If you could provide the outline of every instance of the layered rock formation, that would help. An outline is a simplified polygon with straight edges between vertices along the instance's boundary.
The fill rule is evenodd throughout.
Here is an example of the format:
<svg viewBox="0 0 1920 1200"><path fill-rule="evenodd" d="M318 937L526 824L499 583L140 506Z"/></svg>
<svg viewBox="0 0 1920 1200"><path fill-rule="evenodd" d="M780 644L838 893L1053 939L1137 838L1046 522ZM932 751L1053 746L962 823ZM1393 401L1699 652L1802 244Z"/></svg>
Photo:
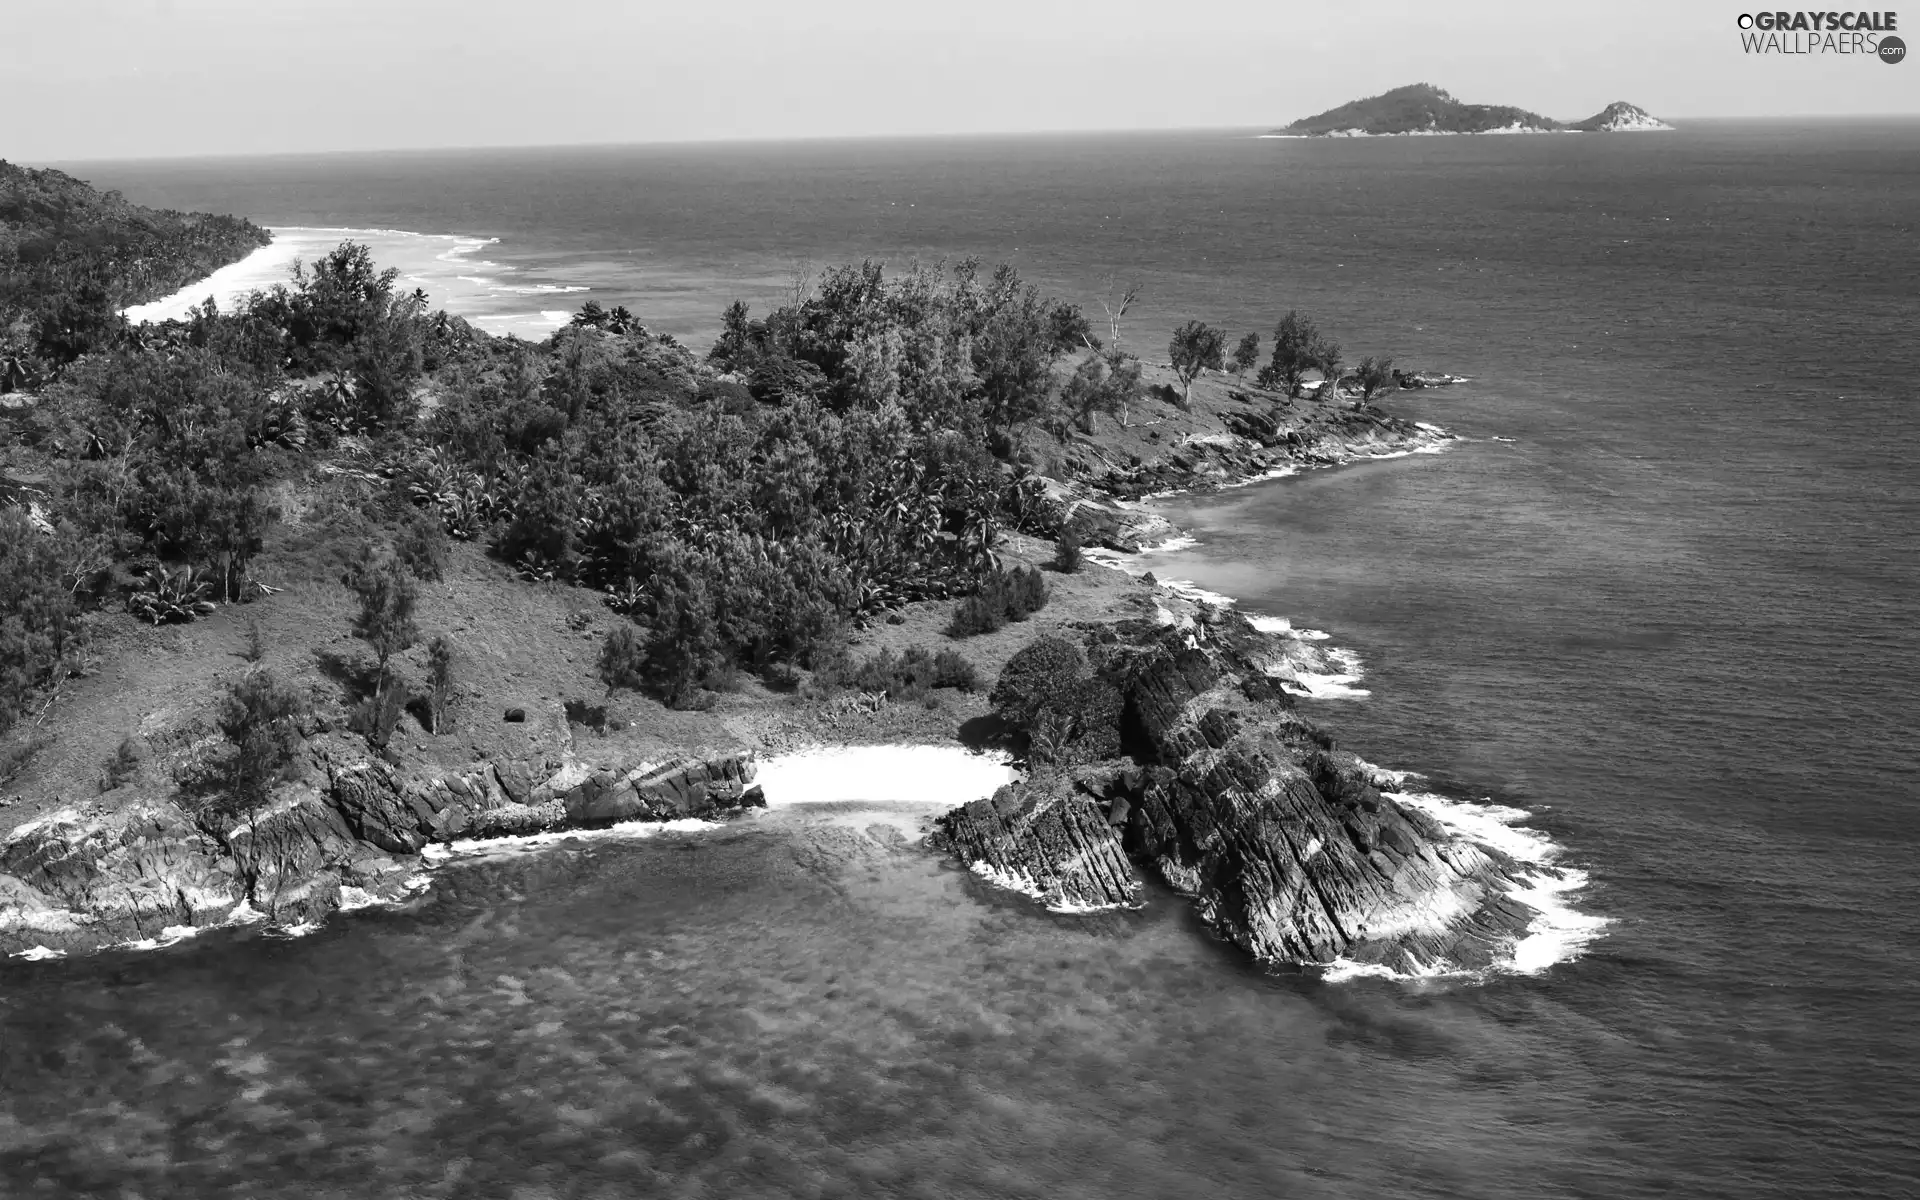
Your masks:
<svg viewBox="0 0 1920 1200"><path fill-rule="evenodd" d="M627 765L568 761L551 770L519 761L483 761L457 772L408 773L370 756L360 742L323 734L307 744L305 770L261 811L213 828L169 799L151 798L97 816L70 807L18 828L0 846L0 954L34 948L76 950L157 937L168 929L219 924L251 911L281 922L319 919L335 909L400 897L417 884L420 849L438 841L604 826L624 820L705 817L763 804L750 752L738 751Z"/></svg>
<svg viewBox="0 0 1920 1200"><path fill-rule="evenodd" d="M1327 740L1298 720L1265 671L1287 651L1235 614L1215 614L1212 622L1156 627L1139 622L1089 628L1090 658L1126 695L1122 734L1132 761L1031 781L942 817L940 843L989 878L1026 885L1058 908L1100 908L1136 903L1139 880L1121 861L1148 868L1188 897L1216 932L1259 959L1292 963L1371 962L1405 971L1489 965L1524 932L1535 914L1511 895L1522 866L1382 794L1356 758L1329 750Z"/></svg>

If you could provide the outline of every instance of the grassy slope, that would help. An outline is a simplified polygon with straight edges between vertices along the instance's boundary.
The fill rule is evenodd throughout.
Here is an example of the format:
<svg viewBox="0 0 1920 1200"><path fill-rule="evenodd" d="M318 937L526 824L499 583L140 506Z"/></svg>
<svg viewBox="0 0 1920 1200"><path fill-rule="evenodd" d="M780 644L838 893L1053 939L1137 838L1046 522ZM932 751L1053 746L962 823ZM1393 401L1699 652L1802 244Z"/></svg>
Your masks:
<svg viewBox="0 0 1920 1200"><path fill-rule="evenodd" d="M91 672L67 684L39 724L25 723L6 739L15 748L40 734L44 743L0 790L0 834L45 811L74 802L108 806L166 791L164 760L168 749L212 734L212 708L226 681L248 671L249 625L260 625L266 666L311 694L317 711L344 724L346 690L340 664L371 661L349 632L350 598L336 578L363 533L374 488L351 472L320 467L305 481L283 485L277 500L284 514L255 570L256 578L281 589L268 599L227 607L191 625L152 628L123 613L103 613ZM897 702L871 714L772 691L751 676L705 712L678 712L630 692L609 698L595 671L601 639L618 618L590 591L559 584L528 584L473 544L456 544L445 583L422 585L418 622L424 638L446 632L458 645L461 695L456 728L436 737L405 716L392 746L403 759L457 766L482 758L625 760L681 749L751 746L766 752L825 742L949 741L990 711L982 693L936 691L932 706ZM956 641L945 636L953 601L920 602L853 636L856 654L917 646L959 648L989 685L1011 655L1035 636L1064 624L1152 613L1151 589L1114 571L1090 565L1075 575L1047 572L1053 595L1043 611L994 633ZM1104 417L1096 435L1076 434L1056 450L1055 469L1069 475L1098 474L1137 455L1148 462L1172 454L1188 439L1220 434L1223 412L1271 410L1276 398L1229 376L1210 374L1195 383L1191 412L1157 395L1134 407L1127 427ZM130 734L150 757L140 776L103 795L99 782L108 759ZM601 733L566 721L568 700L606 706L623 729ZM1282 408L1291 421L1309 427L1348 407L1302 399ZM1001 548L1014 561L1045 563L1053 543L1015 534ZM401 672L416 682L425 677L423 645L400 659ZM1170 368L1149 365L1148 386L1174 384ZM509 706L527 710L524 724L502 720Z"/></svg>

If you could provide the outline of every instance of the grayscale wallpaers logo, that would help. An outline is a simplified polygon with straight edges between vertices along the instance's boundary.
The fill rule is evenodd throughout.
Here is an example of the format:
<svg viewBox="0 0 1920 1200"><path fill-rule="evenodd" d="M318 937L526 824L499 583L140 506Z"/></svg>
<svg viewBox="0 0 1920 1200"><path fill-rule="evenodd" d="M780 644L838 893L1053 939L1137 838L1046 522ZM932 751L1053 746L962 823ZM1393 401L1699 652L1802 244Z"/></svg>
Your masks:
<svg viewBox="0 0 1920 1200"><path fill-rule="evenodd" d="M1740 14L1736 20L1744 53L1795 56L1838 54L1874 57L1888 64L1903 62L1906 54L1905 42L1893 33L1897 28L1897 12L1775 12Z"/></svg>

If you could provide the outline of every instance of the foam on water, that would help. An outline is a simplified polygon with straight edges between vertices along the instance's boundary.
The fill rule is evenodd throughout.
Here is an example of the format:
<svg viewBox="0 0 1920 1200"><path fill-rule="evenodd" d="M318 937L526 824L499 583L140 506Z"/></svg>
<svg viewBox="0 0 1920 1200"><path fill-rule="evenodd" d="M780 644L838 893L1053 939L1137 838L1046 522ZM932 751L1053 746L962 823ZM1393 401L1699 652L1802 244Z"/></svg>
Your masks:
<svg viewBox="0 0 1920 1200"><path fill-rule="evenodd" d="M1569 898L1589 883L1586 872L1552 865L1561 849L1543 833L1519 824L1531 815L1524 810L1492 803L1455 800L1430 791L1384 791L1389 799L1427 814L1458 836L1502 852L1537 869L1525 873L1507 894L1536 911L1527 931L1488 972L1465 971L1443 961L1417 965L1410 971L1341 959L1330 965L1323 976L1329 983L1364 977L1423 980L1445 977L1479 978L1489 973L1539 974L1556 964L1577 958L1610 922L1607 918L1582 913L1573 908ZM1416 773L1386 769L1362 760L1361 766L1378 777L1403 780L1417 778Z"/></svg>
<svg viewBox="0 0 1920 1200"><path fill-rule="evenodd" d="M976 862L969 868L972 874L998 888L1028 896L1041 904L1047 911L1063 915L1084 915L1135 908L1138 904L1090 905L1059 899L1038 885L1030 876L1023 872L1000 870L984 862Z"/></svg>
<svg viewBox="0 0 1920 1200"><path fill-rule="evenodd" d="M460 839L447 843L435 843L422 848L421 856L431 869L455 862L500 861L544 850L555 845L576 842L639 840L674 833L697 833L722 828L719 822L691 818L667 821L633 820L594 829L559 830L496 838Z"/></svg>
<svg viewBox="0 0 1920 1200"><path fill-rule="evenodd" d="M1468 839L1491 847L1520 861L1545 866L1557 853L1557 848L1544 833L1518 824L1531 816L1524 810L1483 801L1479 803L1451 799L1436 793L1420 791L1385 791L1384 795L1401 804L1420 811Z"/></svg>
<svg viewBox="0 0 1920 1200"><path fill-rule="evenodd" d="M958 746L920 745L880 745L824 748L771 757L760 764L755 779L764 792L769 807L853 801L916 804L949 808L991 796L998 788L1019 778L1006 753L977 754Z"/></svg>
<svg viewBox="0 0 1920 1200"><path fill-rule="evenodd" d="M229 311L245 296L287 282L294 262L311 262L348 240L366 245L380 266L396 268L407 285L427 291L430 305L468 319L495 333L541 337L568 322L572 313L558 310L523 311L521 297L570 295L594 290L581 282L526 279L527 270L476 256L485 248L499 243L497 238L376 228L283 226L272 229L273 243L162 299L125 309L123 315L134 324L182 318L210 297L222 311Z"/></svg>
<svg viewBox="0 0 1920 1200"><path fill-rule="evenodd" d="M1282 635L1302 640L1320 641L1329 639L1332 635L1323 631L1312 629L1294 627L1289 619L1284 617L1247 613L1245 614L1250 625L1259 632Z"/></svg>
<svg viewBox="0 0 1920 1200"><path fill-rule="evenodd" d="M1312 672L1293 667L1283 668L1279 678L1283 689L1293 694L1322 700L1367 698L1371 691L1357 686L1364 676L1357 653L1341 648L1326 650L1326 657L1341 669L1330 672Z"/></svg>

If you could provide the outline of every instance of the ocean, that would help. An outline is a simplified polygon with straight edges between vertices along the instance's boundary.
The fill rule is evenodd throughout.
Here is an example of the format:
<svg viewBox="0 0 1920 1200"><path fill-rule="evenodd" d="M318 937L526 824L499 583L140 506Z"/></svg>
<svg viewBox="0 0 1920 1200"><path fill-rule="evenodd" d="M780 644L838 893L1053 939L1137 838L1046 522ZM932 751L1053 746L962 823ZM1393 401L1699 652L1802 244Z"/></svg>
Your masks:
<svg viewBox="0 0 1920 1200"><path fill-rule="evenodd" d="M1262 331L1297 307L1348 348L1471 377L1463 387L1392 397L1389 409L1461 435L1444 453L1365 463L1162 503L1195 542L1137 564L1327 635L1351 666L1302 705L1349 749L1416 776L1405 786L1551 843L1598 935L1556 957L1479 977L1324 977L1259 970L1212 940L1180 900L1158 889L1140 914L1050 915L863 823L910 813L891 801L785 809L712 831L576 844L447 865L411 907L342 915L302 939L223 931L155 952L0 965L0 1175L17 1195L1165 1197L1893 1197L1920 1194L1920 811L1915 592L1920 570L1913 239L1920 219L1920 122L1696 123L1671 134L1298 141L1216 132L395 154L72 165L73 173L147 204L240 213L281 232L283 251L364 229L383 261L486 328L536 337L584 299L626 305L651 327L702 345L736 296L765 312L801 273L860 257L1000 259L1099 318L1101 295L1140 281L1124 341L1152 357L1185 318Z"/></svg>

